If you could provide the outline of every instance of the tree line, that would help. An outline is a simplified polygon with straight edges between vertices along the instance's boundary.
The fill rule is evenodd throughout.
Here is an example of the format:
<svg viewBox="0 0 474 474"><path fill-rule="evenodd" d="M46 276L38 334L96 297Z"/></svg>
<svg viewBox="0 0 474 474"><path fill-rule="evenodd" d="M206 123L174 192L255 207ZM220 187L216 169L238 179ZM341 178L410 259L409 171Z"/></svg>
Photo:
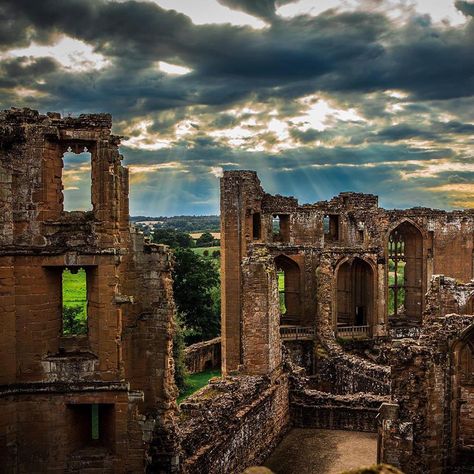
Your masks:
<svg viewBox="0 0 474 474"><path fill-rule="evenodd" d="M170 246L174 254L173 285L174 297L177 310L177 317L174 341L175 381L181 393L186 390L186 374L184 360L184 348L188 345L217 337L220 333L220 274L219 269L220 253L217 249L212 255L205 249L202 256L193 250L192 238L186 233L171 229L162 229L152 235L152 242L165 244ZM210 239L206 236L202 242L204 247L209 247ZM208 233L213 240L212 234Z"/></svg>

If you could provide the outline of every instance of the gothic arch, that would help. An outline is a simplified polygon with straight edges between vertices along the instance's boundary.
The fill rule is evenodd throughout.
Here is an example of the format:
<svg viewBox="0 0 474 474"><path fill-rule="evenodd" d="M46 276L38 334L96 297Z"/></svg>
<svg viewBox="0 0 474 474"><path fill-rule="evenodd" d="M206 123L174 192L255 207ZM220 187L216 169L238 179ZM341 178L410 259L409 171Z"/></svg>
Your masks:
<svg viewBox="0 0 474 474"><path fill-rule="evenodd" d="M375 273L372 265L367 261L358 257L353 258L344 258L337 264L335 274L336 278L335 313L335 323L336 327L361 326L372 325L374 320L375 305L374 290Z"/></svg>
<svg viewBox="0 0 474 474"><path fill-rule="evenodd" d="M424 239L423 233L415 223L407 218L392 227L388 233L386 246L387 256L387 310L389 317L396 319L403 319L421 321L424 287L423 283L426 272L423 253Z"/></svg>

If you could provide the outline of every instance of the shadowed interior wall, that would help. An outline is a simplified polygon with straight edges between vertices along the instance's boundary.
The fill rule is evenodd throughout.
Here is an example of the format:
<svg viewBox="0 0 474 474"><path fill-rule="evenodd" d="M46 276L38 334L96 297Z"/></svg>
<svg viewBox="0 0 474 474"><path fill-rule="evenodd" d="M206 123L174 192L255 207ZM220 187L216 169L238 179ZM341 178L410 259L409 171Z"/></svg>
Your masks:
<svg viewBox="0 0 474 474"><path fill-rule="evenodd" d="M345 262L339 267L337 277L337 325L342 326L357 326L370 324L373 305L373 273L371 265L359 258L356 258Z"/></svg>

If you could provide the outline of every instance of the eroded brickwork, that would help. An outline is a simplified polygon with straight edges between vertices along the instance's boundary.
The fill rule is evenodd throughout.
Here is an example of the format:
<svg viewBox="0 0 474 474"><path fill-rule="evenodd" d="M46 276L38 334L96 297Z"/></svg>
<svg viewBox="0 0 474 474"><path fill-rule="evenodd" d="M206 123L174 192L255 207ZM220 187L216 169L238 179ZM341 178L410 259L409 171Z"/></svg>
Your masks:
<svg viewBox="0 0 474 474"><path fill-rule="evenodd" d="M195 473L222 474L243 472L246 467L262 463L289 428L290 419L289 410L289 386L288 375L284 373L274 373L273 377L242 375L215 381L182 404L179 424L181 436L181 471L187 474Z"/></svg>
<svg viewBox="0 0 474 474"><path fill-rule="evenodd" d="M290 385L290 419L298 426L308 426L379 431L379 457L381 461L393 463L409 473L454 472L472 463L474 440L473 395L474 351L473 307L474 301L474 210L447 211L418 208L403 210L386 210L378 207L378 198L372 194L342 193L329 201L300 205L294 198L265 194L255 171L230 171L221 178L222 270L222 344L224 373L272 375L282 363L285 371L295 376L295 363L304 366L310 377Z"/></svg>
<svg viewBox="0 0 474 474"><path fill-rule="evenodd" d="M463 307L465 302L473 293L473 283L461 285L453 279L442 276L435 276L427 297L427 309L424 315L425 321L419 339L402 339L393 345L391 355L392 405L381 410L379 434L381 441L381 455L384 460L400 467L407 472L431 472L436 473L461 472L474 465L474 315L445 314L454 304Z"/></svg>
<svg viewBox="0 0 474 474"><path fill-rule="evenodd" d="M54 113L43 115L28 109L13 109L0 113L0 312L3 316L0 339L0 464L2 472L143 472L150 454L146 452L155 432L172 432L176 392L173 381L172 340L174 308L172 290L170 254L163 246L150 245L128 225L128 170L122 166L118 146L121 138L111 134L111 116L106 114L62 118ZM86 149L91 155L91 212L64 212L63 155L67 150L79 153ZM64 270L85 270L87 283L87 335L68 335L63 332L61 278ZM161 459L163 467L173 462L169 453Z"/></svg>

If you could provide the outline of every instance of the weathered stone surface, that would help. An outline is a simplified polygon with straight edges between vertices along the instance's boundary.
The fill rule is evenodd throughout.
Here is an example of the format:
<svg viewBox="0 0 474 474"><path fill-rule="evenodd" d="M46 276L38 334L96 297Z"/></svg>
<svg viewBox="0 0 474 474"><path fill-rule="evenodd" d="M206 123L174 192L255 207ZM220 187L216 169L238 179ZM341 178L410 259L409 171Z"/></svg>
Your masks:
<svg viewBox="0 0 474 474"><path fill-rule="evenodd" d="M95 114L61 118L56 112L43 115L29 109L12 109L0 113L0 313L2 317L0 344L0 469L4 472L142 472L148 457L157 457L156 452L148 453L152 437L148 434L159 428L172 434L176 392L173 380L172 340L174 308L171 277L172 261L166 247L146 244L142 236L130 228L128 212L128 170L122 166L118 146L121 138L111 135L111 115ZM87 275L88 323L87 336L62 336L61 280L63 268L84 268ZM77 153L86 147L91 154L91 180L92 212L64 212L63 207L63 153L70 148ZM99 442L90 442L91 407L99 403ZM170 450L159 458L169 471L172 463Z"/></svg>
<svg viewBox="0 0 474 474"><path fill-rule="evenodd" d="M216 380L181 404L179 427L181 443L182 473L215 473L242 472L246 467L260 464L268 455L289 428L289 395L288 376L282 372L273 377L259 376L247 376L229 377L224 380Z"/></svg>
<svg viewBox="0 0 474 474"><path fill-rule="evenodd" d="M474 432L473 357L474 331L472 324L474 297L474 210L448 211L420 208L389 210L379 208L376 195L343 192L329 201L300 205L294 198L265 194L254 171L228 171L221 180L222 308L222 356L224 373L244 374L251 373L271 375L281 363L280 353L285 352L293 361L285 360L283 366L290 374L290 406L293 423L304 426L375 430L375 412L379 407L379 458L411 473L452 472L473 461ZM389 312L389 291L403 296L403 304L395 303ZM308 370L309 380L294 374L295 362ZM285 276L277 288L277 272ZM397 270L403 276L393 283ZM276 331L277 320L280 326L281 338Z"/></svg>

